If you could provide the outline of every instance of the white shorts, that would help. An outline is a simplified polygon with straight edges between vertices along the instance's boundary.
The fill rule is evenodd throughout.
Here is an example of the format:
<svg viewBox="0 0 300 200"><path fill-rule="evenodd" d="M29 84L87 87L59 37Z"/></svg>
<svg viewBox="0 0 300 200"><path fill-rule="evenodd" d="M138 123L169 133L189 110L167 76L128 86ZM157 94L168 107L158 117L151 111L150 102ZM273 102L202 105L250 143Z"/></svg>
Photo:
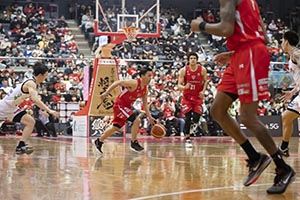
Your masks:
<svg viewBox="0 0 300 200"><path fill-rule="evenodd" d="M300 97L298 94L288 105L287 109L291 111L293 111L300 115Z"/></svg>
<svg viewBox="0 0 300 200"><path fill-rule="evenodd" d="M15 113L16 109L16 107L12 107L9 105L4 101L0 101L0 120L12 120L13 118L17 113Z"/></svg>

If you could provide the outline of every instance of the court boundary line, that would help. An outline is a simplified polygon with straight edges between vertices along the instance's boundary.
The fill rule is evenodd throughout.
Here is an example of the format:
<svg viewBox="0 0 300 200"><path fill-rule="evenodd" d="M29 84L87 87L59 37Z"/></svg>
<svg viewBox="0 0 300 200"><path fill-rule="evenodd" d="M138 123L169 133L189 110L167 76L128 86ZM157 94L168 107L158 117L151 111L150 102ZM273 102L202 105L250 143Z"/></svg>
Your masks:
<svg viewBox="0 0 300 200"><path fill-rule="evenodd" d="M177 195L185 194L189 193L204 192L218 190L232 189L237 190L237 189L240 190L246 187L244 186L228 186L226 187L222 187L208 188L193 190L187 190L176 192L165 193L153 195L143 196L144 197L131 198L128 200L141 200L153 198L164 197L168 196ZM261 184L255 184L250 187L255 187L271 185L274 183L265 183ZM300 181L295 181L291 184L299 184L300 182Z"/></svg>

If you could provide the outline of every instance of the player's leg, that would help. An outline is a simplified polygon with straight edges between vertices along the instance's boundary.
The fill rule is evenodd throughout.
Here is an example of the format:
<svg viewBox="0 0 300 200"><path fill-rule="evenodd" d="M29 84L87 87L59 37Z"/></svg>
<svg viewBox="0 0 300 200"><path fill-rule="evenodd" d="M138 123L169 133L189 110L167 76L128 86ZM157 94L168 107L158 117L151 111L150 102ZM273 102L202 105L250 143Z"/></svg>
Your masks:
<svg viewBox="0 0 300 200"><path fill-rule="evenodd" d="M16 153L18 154L22 154L24 153L29 154L33 152L33 148L27 145L27 141L28 141L31 134L34 128L35 122L34 118L25 111L22 111L16 115L13 119L14 122L21 122L24 126L24 128L22 134L22 138L17 147L16 148Z"/></svg>
<svg viewBox="0 0 300 200"><path fill-rule="evenodd" d="M252 145L245 135L241 130L239 125L235 119L228 114L228 109L232 104L238 97L238 93L235 73L237 72L231 67L235 65L231 65L226 68L221 82L219 85L217 94L211 108L211 116L215 119L225 132L229 135L240 145L247 155L249 159L247 159L249 170L249 175L243 185L248 186L255 182L264 169L270 164L271 160L268 156L258 153ZM239 62L235 62L234 58L232 58L230 63L241 63ZM254 112L257 113L257 111Z"/></svg>
<svg viewBox="0 0 300 200"><path fill-rule="evenodd" d="M289 184L294 180L295 174L294 170L288 165L284 161L279 153L275 144L266 127L260 122L256 113L258 104L257 102L253 102L249 104L241 104L241 121L256 137L261 144L267 151L271 156L276 166L276 175L273 186L266 191L271 194L280 194L284 192ZM263 170L260 166L267 165L263 168L267 167L268 163L267 156L264 162L260 162L262 164L257 166Z"/></svg>
<svg viewBox="0 0 300 200"><path fill-rule="evenodd" d="M288 157L289 155L288 147L290 138L291 138L293 130L293 121L299 117L299 112L298 103L295 101L300 101L300 99L298 95L289 105L287 111L286 109L282 115L282 125L283 133L282 140L281 144L278 149L281 155Z"/></svg>
<svg viewBox="0 0 300 200"><path fill-rule="evenodd" d="M102 151L102 147L104 143L104 140L109 137L114 133L119 131L121 127L121 126L117 124L113 124L109 126L110 127L106 129L101 136L94 141L94 143L97 149L100 153L104 153Z"/></svg>
<svg viewBox="0 0 300 200"><path fill-rule="evenodd" d="M190 137L190 129L192 122L192 110L191 110L185 114L185 123L184 127L185 143L186 147L192 147L192 145Z"/></svg>
<svg viewBox="0 0 300 200"><path fill-rule="evenodd" d="M239 63L239 66L235 66L238 73L236 80L239 90L239 97L241 104L241 121L256 137L261 144L271 156L276 166L276 175L273 186L266 191L269 193L283 193L295 175L294 170L288 165L284 161L278 151L274 141L270 135L267 129L259 119L257 115L258 101L259 100L267 99L269 97L268 84L269 56L268 51L264 44L258 44L245 49L240 52L239 56L235 56L235 63ZM257 161L250 170L252 170L254 175L258 174L257 178L263 170L265 168L269 165L269 157L261 154L260 159L262 161ZM243 70L239 70L241 65Z"/></svg>
<svg viewBox="0 0 300 200"><path fill-rule="evenodd" d="M112 125L111 125L105 130L101 136L94 141L94 143L97 149L100 153L104 153L102 151L102 147L104 143L104 140L109 137L114 133L120 130L120 128L124 125L126 121L126 117L124 115L123 118L121 118L117 117L122 115L122 114L118 106L115 106L113 109L114 113L114 117L113 120Z"/></svg>
<svg viewBox="0 0 300 200"><path fill-rule="evenodd" d="M139 127L141 122L141 118L143 118L144 113L140 113L136 111L135 110L131 116L127 120L132 122L131 131L131 144L130 149L136 152L141 152L145 149L138 143L137 139L138 131L139 131Z"/></svg>
<svg viewBox="0 0 300 200"><path fill-rule="evenodd" d="M219 91L218 91L215 98L210 111L212 116L218 123L226 133L230 135L237 143L241 145L247 141L247 139L243 132L241 130L236 120L231 117L228 113L228 110L231 105L236 98L236 96L235 95ZM254 155L253 158L254 158L258 157Z"/></svg>

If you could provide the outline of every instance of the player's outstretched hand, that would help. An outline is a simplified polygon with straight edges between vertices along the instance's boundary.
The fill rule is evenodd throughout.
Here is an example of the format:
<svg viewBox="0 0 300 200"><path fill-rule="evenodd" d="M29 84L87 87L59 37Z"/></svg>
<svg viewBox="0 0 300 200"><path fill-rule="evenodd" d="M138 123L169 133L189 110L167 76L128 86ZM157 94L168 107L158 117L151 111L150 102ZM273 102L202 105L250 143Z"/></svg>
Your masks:
<svg viewBox="0 0 300 200"><path fill-rule="evenodd" d="M287 102L291 99L293 95L292 91L282 91L283 94L280 98L281 101Z"/></svg>
<svg viewBox="0 0 300 200"><path fill-rule="evenodd" d="M232 51L228 52L224 52L216 55L216 57L215 55L213 59L215 63L219 66L224 66L230 63L231 58L233 53Z"/></svg>

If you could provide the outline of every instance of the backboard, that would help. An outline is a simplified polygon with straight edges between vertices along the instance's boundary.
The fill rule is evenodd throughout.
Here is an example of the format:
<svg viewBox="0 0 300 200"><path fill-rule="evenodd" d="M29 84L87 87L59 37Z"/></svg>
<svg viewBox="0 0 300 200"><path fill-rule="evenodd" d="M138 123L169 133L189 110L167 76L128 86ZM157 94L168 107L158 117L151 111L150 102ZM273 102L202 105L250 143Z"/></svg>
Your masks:
<svg viewBox="0 0 300 200"><path fill-rule="evenodd" d="M101 3L100 0L96 0L96 14L94 24L94 32L95 36L110 36L110 43L113 40L117 40L118 37L118 42L114 42L117 43L126 40L126 36L123 29L126 27L135 27L140 29L135 37L141 37L145 38L152 37L159 37L161 29L159 21L160 17L160 0L120 0L108 1L104 4Z"/></svg>

